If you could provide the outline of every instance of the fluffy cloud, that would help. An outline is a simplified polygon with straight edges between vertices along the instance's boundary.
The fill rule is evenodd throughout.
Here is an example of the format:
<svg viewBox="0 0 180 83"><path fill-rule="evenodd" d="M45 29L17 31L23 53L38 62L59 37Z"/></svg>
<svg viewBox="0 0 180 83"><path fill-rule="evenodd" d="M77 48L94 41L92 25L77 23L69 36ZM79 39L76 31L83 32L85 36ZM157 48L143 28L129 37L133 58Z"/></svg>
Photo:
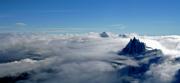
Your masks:
<svg viewBox="0 0 180 83"><path fill-rule="evenodd" d="M162 63L152 65L145 75L148 76L143 80L137 78L124 76L118 76L122 74L118 71L127 66L139 66L138 61L137 61L125 56L118 56L117 53L120 50L125 47L131 37L127 38L118 37L118 35L114 35L107 38L101 38L98 33L93 33L82 35L77 35L69 34L65 35L53 34L6 34L4 33L0 35L0 77L13 76L17 76L24 72L28 72L30 76L26 79L18 81L20 83L60 83L105 83L112 83L123 82L125 79L131 82L144 82L144 80L147 82L170 82L177 71L180 67L179 62L174 62L175 59L179 57L180 53L177 44L180 40L179 36L158 36L154 37L148 36L138 36L139 39L147 44L148 47L157 48L162 50L166 54L162 56L164 60ZM115 65L110 62L117 62L122 64L122 66L118 66L118 70ZM172 54L171 52L177 52ZM171 57L175 55L177 57Z"/></svg>

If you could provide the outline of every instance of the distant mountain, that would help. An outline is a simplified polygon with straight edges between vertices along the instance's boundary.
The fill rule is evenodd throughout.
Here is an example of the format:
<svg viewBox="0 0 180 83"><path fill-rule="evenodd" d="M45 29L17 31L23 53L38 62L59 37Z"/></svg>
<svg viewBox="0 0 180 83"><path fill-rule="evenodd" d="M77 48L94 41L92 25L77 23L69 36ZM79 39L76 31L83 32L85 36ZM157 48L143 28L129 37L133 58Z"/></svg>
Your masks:
<svg viewBox="0 0 180 83"><path fill-rule="evenodd" d="M109 34L107 32L103 32L99 34L101 35L99 36L104 37L109 37Z"/></svg>
<svg viewBox="0 0 180 83"><path fill-rule="evenodd" d="M123 38L127 38L130 37L126 34L120 34L118 36Z"/></svg>

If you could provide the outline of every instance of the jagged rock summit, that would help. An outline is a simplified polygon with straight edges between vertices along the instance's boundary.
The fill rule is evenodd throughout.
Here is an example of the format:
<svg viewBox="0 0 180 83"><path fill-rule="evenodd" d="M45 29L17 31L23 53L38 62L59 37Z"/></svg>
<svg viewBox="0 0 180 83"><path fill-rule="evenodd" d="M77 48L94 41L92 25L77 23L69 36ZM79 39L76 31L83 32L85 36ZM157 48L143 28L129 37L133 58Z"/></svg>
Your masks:
<svg viewBox="0 0 180 83"><path fill-rule="evenodd" d="M124 67L118 70L120 74L125 76L130 77L141 79L147 75L145 73L149 70L151 65L154 64L160 64L163 60L162 56L163 54L161 50L159 49L147 49L151 47L148 47L145 45L146 44L140 41L134 37L132 40L131 38L129 42L118 54L120 57L121 55L126 57L128 59L122 58L121 60L121 57L115 61L112 61L113 64L115 64L115 67L118 68L122 66L123 65ZM130 60L136 64L132 65L131 65L123 63L123 62L127 60Z"/></svg>
<svg viewBox="0 0 180 83"><path fill-rule="evenodd" d="M141 54L145 52L146 51L146 47L145 43L141 42L137 39L134 37L134 38L130 40L128 44L127 44L125 48L123 48L123 50L118 54L123 54L134 55Z"/></svg>

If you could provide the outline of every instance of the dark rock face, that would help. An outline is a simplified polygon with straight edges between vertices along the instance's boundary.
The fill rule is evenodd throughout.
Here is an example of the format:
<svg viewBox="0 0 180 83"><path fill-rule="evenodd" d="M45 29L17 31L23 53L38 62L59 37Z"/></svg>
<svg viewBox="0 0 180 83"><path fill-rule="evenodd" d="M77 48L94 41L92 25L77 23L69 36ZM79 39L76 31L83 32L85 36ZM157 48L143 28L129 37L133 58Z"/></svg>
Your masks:
<svg viewBox="0 0 180 83"><path fill-rule="evenodd" d="M174 77L174 78L172 83L180 83L180 69L179 69Z"/></svg>
<svg viewBox="0 0 180 83"><path fill-rule="evenodd" d="M99 36L104 37L109 37L108 33L104 32L103 32L99 34L101 35Z"/></svg>
<svg viewBox="0 0 180 83"><path fill-rule="evenodd" d="M132 38L123 50L118 53L120 56L124 56L124 55L128 57L131 57L132 60L136 60L138 65L140 66L131 66L127 65L127 66L123 68L118 70L119 75L120 77L123 76L131 77L142 80L145 79L146 75L144 74L151 68L149 67L153 64L160 64L163 60L163 58L159 55L163 55L162 51L158 49L154 49L148 50L147 48L149 47L146 47L145 43L141 42L137 39L134 36L133 40ZM119 65L121 65L120 63Z"/></svg>
<svg viewBox="0 0 180 83"><path fill-rule="evenodd" d="M145 43L141 42L137 39L134 37L135 38L131 39L127 45L119 54L124 54L135 55L144 53L146 50L146 48Z"/></svg>
<svg viewBox="0 0 180 83"><path fill-rule="evenodd" d="M19 81L28 79L30 77L29 74L30 73L23 73L17 76L8 76L0 78L0 83L17 83Z"/></svg>
<svg viewBox="0 0 180 83"><path fill-rule="evenodd" d="M179 63L180 61L180 57L176 58L175 58L174 62Z"/></svg>

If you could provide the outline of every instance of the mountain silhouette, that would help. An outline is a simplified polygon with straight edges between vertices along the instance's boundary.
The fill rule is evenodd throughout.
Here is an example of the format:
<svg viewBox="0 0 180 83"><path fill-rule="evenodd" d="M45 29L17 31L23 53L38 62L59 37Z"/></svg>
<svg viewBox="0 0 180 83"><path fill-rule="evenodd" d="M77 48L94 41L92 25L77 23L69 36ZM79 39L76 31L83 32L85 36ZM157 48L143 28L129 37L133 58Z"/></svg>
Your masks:
<svg viewBox="0 0 180 83"><path fill-rule="evenodd" d="M123 48L123 50L118 54L124 54L122 55L126 54L131 55L136 55L144 53L146 51L146 47L145 43L141 42L137 39L134 37L132 40L131 38L128 44L127 44L125 48Z"/></svg>
<svg viewBox="0 0 180 83"><path fill-rule="evenodd" d="M153 64L160 64L163 60L164 59L160 56L163 55L162 51L158 49L150 49L150 50L146 48L150 48L145 45L145 43L141 42L137 39L135 37L132 39L130 39L129 43L117 54L120 56L125 56L130 58L128 59L135 60L137 62L138 66L128 65L125 64L126 66L118 70L118 72L120 75L120 76L124 75L125 76L133 77L134 78L143 79L144 76L145 78L145 72L146 72L151 68L149 67ZM123 63L116 61L113 62L113 63L120 66L124 65Z"/></svg>
<svg viewBox="0 0 180 83"><path fill-rule="evenodd" d="M100 36L105 38L110 36L109 35L107 32L103 32L99 34L101 35Z"/></svg>

